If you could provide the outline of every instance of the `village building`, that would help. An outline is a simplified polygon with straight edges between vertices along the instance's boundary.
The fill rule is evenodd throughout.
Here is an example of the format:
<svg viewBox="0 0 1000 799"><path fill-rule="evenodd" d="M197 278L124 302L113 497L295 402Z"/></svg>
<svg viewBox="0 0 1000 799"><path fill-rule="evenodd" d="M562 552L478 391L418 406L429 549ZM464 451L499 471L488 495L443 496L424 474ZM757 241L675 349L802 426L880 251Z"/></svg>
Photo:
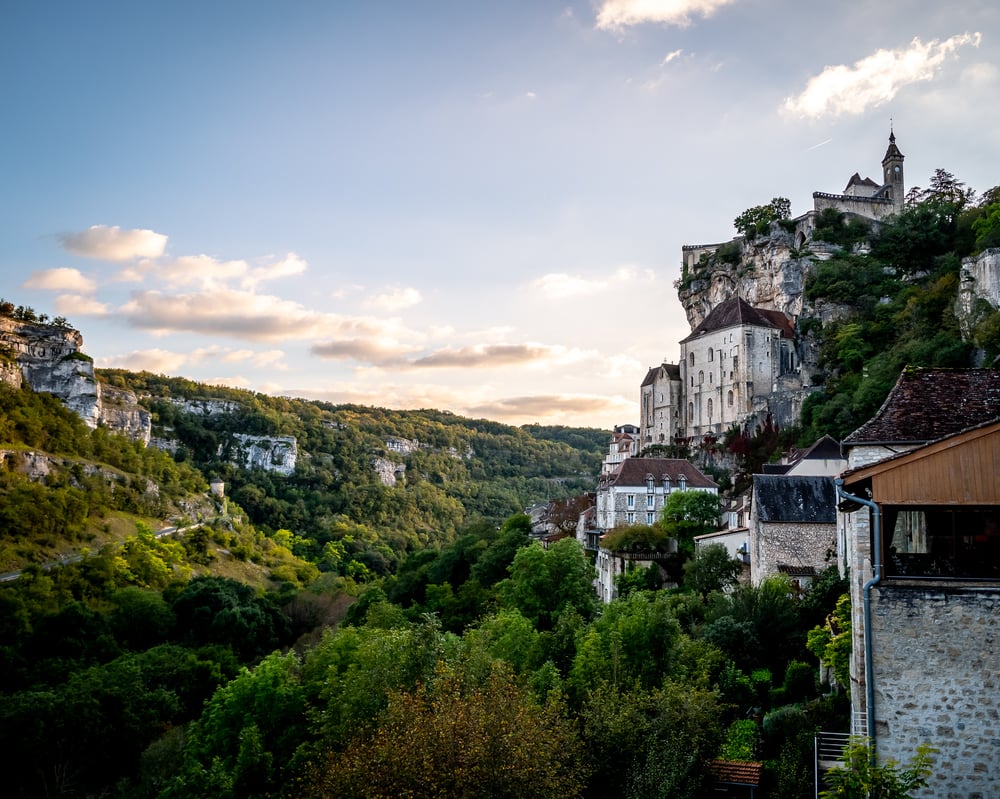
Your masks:
<svg viewBox="0 0 1000 799"><path fill-rule="evenodd" d="M930 744L939 750L927 796L992 796L1000 777L1000 533L1000 370L906 369L875 416L842 442L850 465L839 480L840 509L846 514L848 539L842 562L849 567L853 640L851 671L852 732L869 736L880 759L909 760L918 744Z"/></svg>

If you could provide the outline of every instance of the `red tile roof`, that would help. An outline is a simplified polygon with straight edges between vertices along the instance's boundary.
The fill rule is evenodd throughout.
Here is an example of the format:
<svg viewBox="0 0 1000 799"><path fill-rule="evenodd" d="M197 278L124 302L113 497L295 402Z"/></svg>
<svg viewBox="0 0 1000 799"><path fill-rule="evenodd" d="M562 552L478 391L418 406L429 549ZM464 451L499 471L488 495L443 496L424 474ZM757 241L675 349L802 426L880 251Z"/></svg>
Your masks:
<svg viewBox="0 0 1000 799"><path fill-rule="evenodd" d="M721 760L713 760L708 765L708 769L719 782L723 782L756 786L760 783L762 771L762 762L745 762Z"/></svg>
<svg viewBox="0 0 1000 799"><path fill-rule="evenodd" d="M843 445L902 443L920 444L935 440L1000 417L1000 369L925 369L907 367L902 373L881 407L871 419L844 439Z"/></svg>
<svg viewBox="0 0 1000 799"><path fill-rule="evenodd" d="M685 478L687 488L718 488L717 484L705 475L692 463L683 459L651 458L627 458L608 475L607 483L619 486L644 486L650 474L659 485L668 476L673 488L678 486L681 476Z"/></svg>
<svg viewBox="0 0 1000 799"><path fill-rule="evenodd" d="M746 325L778 329L783 337L790 338L794 337L794 324L783 312L755 308L739 297L732 297L715 307L708 315L681 343L697 338L707 333L739 325Z"/></svg>

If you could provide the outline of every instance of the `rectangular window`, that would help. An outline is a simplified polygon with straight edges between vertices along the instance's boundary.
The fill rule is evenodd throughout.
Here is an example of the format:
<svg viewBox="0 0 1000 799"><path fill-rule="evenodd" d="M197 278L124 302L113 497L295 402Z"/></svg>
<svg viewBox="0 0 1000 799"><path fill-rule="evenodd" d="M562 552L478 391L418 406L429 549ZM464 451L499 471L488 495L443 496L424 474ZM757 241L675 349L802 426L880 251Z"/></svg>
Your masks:
<svg viewBox="0 0 1000 799"><path fill-rule="evenodd" d="M1000 514L993 509L930 507L920 508L885 508L884 560L887 576L1000 580Z"/></svg>
<svg viewBox="0 0 1000 799"><path fill-rule="evenodd" d="M652 509L656 506L654 505L655 499L654 495L647 495L646 505L647 509Z"/></svg>
<svg viewBox="0 0 1000 799"><path fill-rule="evenodd" d="M654 524L655 518L655 514L653 513L647 513L647 524L650 525Z"/></svg>
<svg viewBox="0 0 1000 799"><path fill-rule="evenodd" d="M628 508L633 508L635 504L635 495L629 493L626 498L626 503Z"/></svg>
<svg viewBox="0 0 1000 799"><path fill-rule="evenodd" d="M634 524L635 520L635 513L633 512L628 512L627 515L627 523L630 524Z"/></svg>

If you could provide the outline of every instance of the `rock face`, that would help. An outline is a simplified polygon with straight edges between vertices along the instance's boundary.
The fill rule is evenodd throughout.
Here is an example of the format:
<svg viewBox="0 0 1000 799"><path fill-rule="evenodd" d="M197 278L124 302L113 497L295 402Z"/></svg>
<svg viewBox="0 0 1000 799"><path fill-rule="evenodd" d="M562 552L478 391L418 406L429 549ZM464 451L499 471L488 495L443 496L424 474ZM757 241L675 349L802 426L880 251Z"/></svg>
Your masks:
<svg viewBox="0 0 1000 799"><path fill-rule="evenodd" d="M92 428L102 426L148 444L151 429L150 414L139 406L134 393L100 384L96 379L92 359L81 351L83 341L80 333L72 328L20 321L0 315L0 347L7 358L0 370L0 379L19 388L24 380L37 392L51 393L77 414Z"/></svg>
<svg viewBox="0 0 1000 799"><path fill-rule="evenodd" d="M233 440L228 452L230 461L246 469L260 469L288 476L294 472L298 457L297 442L293 436L261 436L241 434L233 434ZM219 451L220 456L226 454L226 448L224 444Z"/></svg>
<svg viewBox="0 0 1000 799"><path fill-rule="evenodd" d="M963 337L969 339L975 326L980 320L983 303L994 309L1000 308L1000 248L993 248L984 251L977 256L963 259L960 274L960 283L955 310Z"/></svg>
<svg viewBox="0 0 1000 799"><path fill-rule="evenodd" d="M404 480L406 467L405 464L398 463L385 458L375 456L373 459L373 466L382 484L388 487L394 487L400 482Z"/></svg>

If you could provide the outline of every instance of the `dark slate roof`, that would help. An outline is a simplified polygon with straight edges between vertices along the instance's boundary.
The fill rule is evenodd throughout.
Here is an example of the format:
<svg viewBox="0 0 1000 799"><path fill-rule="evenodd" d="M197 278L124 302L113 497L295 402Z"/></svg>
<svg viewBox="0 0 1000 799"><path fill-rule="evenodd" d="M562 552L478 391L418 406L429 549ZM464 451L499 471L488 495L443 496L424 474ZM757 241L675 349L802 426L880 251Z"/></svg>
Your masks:
<svg viewBox="0 0 1000 799"><path fill-rule="evenodd" d="M884 162L894 156L901 158L905 158L897 146L895 140L894 132L891 129L890 134L888 148L882 162Z"/></svg>
<svg viewBox="0 0 1000 799"><path fill-rule="evenodd" d="M871 419L843 440L845 447L866 444L921 444L956 433L1000 417L1000 369L924 369L907 367L902 373L881 407Z"/></svg>
<svg viewBox="0 0 1000 799"><path fill-rule="evenodd" d="M782 464L782 463L768 463L762 465L762 474L779 475L786 474L791 468L793 464L789 463Z"/></svg>
<svg viewBox="0 0 1000 799"><path fill-rule="evenodd" d="M641 384L641 388L653 384L661 370L665 371L665 376L669 379L676 380L680 380L680 370L678 364L663 363L659 366L650 368Z"/></svg>
<svg viewBox="0 0 1000 799"><path fill-rule="evenodd" d="M687 488L718 488L717 484L705 475L692 463L683 459L649 458L627 458L608 475L607 483L619 486L645 486L647 478L650 474L659 485L666 476L670 479L673 487L677 487L681 476L685 476Z"/></svg>
<svg viewBox="0 0 1000 799"><path fill-rule="evenodd" d="M769 522L836 523L836 495L833 477L818 476L753 475L753 500L756 505L758 520Z"/></svg>
<svg viewBox="0 0 1000 799"><path fill-rule="evenodd" d="M794 337L794 325L782 312L755 308L740 297L732 297L715 307L705 318L681 343L689 341L707 333L742 325L777 328L784 337Z"/></svg>
<svg viewBox="0 0 1000 799"><path fill-rule="evenodd" d="M801 455L800 460L834 460L842 458L841 445L831 436L827 434L823 436L819 439Z"/></svg>
<svg viewBox="0 0 1000 799"><path fill-rule="evenodd" d="M869 178L861 178L859 173L855 172L849 180L847 185L845 188L845 193L849 190L852 185L857 185L866 186L874 188L878 188L882 185Z"/></svg>
<svg viewBox="0 0 1000 799"><path fill-rule="evenodd" d="M792 577L814 577L817 573L814 566L791 565L779 563L777 569L779 573L786 574Z"/></svg>
<svg viewBox="0 0 1000 799"><path fill-rule="evenodd" d="M761 778L763 764L759 762L745 762L721 760L716 760L708 762L708 769L718 782L742 785L759 786Z"/></svg>

